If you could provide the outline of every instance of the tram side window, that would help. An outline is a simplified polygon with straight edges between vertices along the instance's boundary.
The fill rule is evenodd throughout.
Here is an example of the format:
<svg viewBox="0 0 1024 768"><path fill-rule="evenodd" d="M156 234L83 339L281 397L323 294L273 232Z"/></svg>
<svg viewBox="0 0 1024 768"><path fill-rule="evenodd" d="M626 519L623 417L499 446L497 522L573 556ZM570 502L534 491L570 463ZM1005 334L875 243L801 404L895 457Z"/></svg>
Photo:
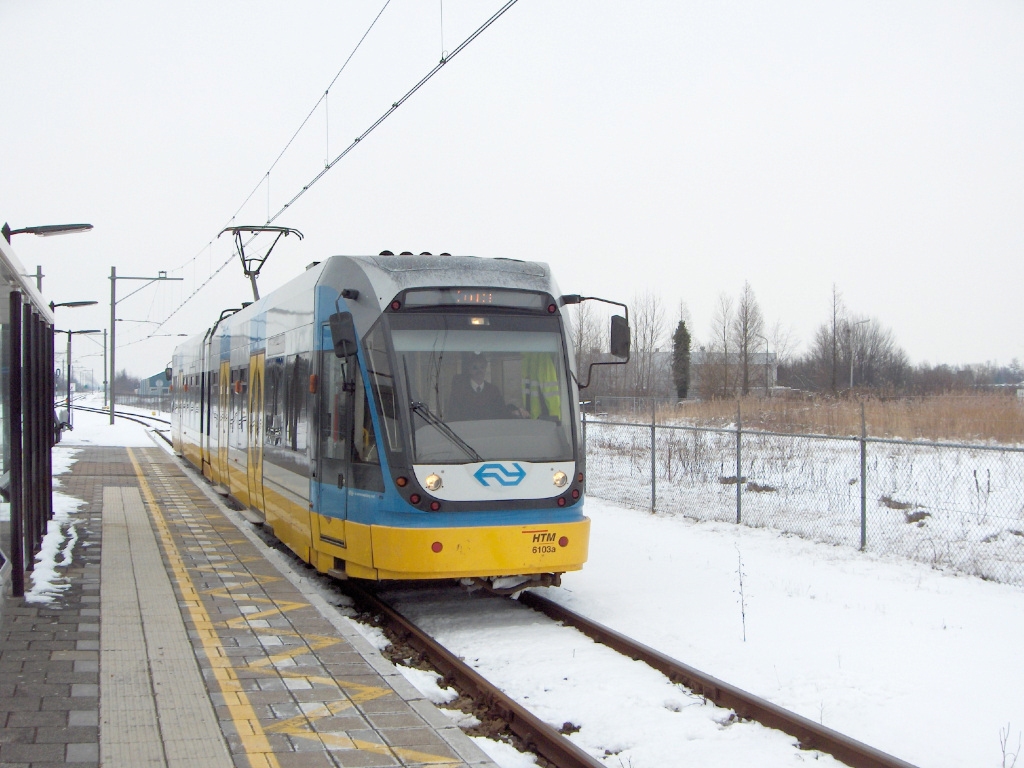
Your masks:
<svg viewBox="0 0 1024 768"><path fill-rule="evenodd" d="M332 352L325 352L323 356L322 377L324 417L321 421L321 452L324 459L346 461L349 455L350 430L348 408L349 396L344 387L349 364L347 360L336 358Z"/></svg>
<svg viewBox="0 0 1024 768"><path fill-rule="evenodd" d="M354 402L354 435L351 458L352 466L352 486L361 489L382 492L384 488L379 454L373 427L371 409L361 376L357 375Z"/></svg>
<svg viewBox="0 0 1024 768"><path fill-rule="evenodd" d="M212 424L212 433L216 434L216 430L219 429L219 422L220 416L217 395L219 392L219 371L213 370L209 375L211 399L209 405Z"/></svg>
<svg viewBox="0 0 1024 768"><path fill-rule="evenodd" d="M383 437L391 454L402 452L402 445L400 427L396 406L395 382L387 350L383 326L379 322L366 338L364 347L370 383L377 403L377 410L382 422Z"/></svg>
<svg viewBox="0 0 1024 768"><path fill-rule="evenodd" d="M247 425L246 420L247 401L246 403L248 370L244 368L239 368L232 371L233 386L231 390L232 430L231 444L237 449L244 451L247 447Z"/></svg>
<svg viewBox="0 0 1024 768"><path fill-rule="evenodd" d="M311 359L309 353L293 355L287 363L288 376L285 400L285 444L293 451L305 452L307 448L307 419L309 395L309 381L311 369Z"/></svg>
<svg viewBox="0 0 1024 768"><path fill-rule="evenodd" d="M283 357L276 357L267 360L265 364L265 391L264 395L265 429L264 444L265 448L274 447L282 445L284 429L284 411L285 389L283 382L285 365Z"/></svg>

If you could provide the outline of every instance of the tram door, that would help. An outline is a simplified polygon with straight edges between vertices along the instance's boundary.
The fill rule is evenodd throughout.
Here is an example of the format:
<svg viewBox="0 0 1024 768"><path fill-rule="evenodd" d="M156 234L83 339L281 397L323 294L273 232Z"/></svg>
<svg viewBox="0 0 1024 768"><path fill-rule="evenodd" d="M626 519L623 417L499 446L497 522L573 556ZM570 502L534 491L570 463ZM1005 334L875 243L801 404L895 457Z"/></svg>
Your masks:
<svg viewBox="0 0 1024 768"><path fill-rule="evenodd" d="M265 510L263 483L264 396L265 352L260 352L250 357L250 375L248 393L247 422L247 482L250 505L260 510Z"/></svg>
<svg viewBox="0 0 1024 768"><path fill-rule="evenodd" d="M353 358L339 358L334 355L330 327L324 324L321 331L322 337L320 368L320 380L318 388L318 430L317 475L320 482L319 509L320 514L343 519L347 517L347 490L350 480L350 462L354 389L351 383L355 375Z"/></svg>
<svg viewBox="0 0 1024 768"><path fill-rule="evenodd" d="M227 360L220 363L218 382L218 401L216 430L217 434L217 454L214 467L214 480L222 484L226 487L230 487L228 476L228 452L230 417L230 393L231 379L230 364Z"/></svg>

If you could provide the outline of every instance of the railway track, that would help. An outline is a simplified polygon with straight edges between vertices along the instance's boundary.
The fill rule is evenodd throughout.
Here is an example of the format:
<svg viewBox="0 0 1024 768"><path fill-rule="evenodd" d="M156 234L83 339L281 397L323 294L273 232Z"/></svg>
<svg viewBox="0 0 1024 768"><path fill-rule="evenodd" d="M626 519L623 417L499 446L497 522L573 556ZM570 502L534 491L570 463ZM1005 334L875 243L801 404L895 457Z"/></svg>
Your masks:
<svg viewBox="0 0 1024 768"><path fill-rule="evenodd" d="M377 595L350 582L345 582L341 588L364 609L380 617L393 632L421 652L446 680L466 695L485 706L490 713L507 723L509 730L517 736L527 748L545 759L557 768L605 768L605 766L503 692Z"/></svg>
<svg viewBox="0 0 1024 768"><path fill-rule="evenodd" d="M116 418L120 418L135 422L152 429L165 441L170 443L170 439L166 433L170 428L170 421L159 417L136 414L124 413L120 411L115 411ZM109 415L109 408L99 408L74 404L72 409L85 412Z"/></svg>
<svg viewBox="0 0 1024 768"><path fill-rule="evenodd" d="M795 737L801 748L826 753L852 768L915 768L910 764L695 669L531 592L524 592L517 598L520 604L542 613L554 620L575 628L595 641L627 657L644 663L714 704L733 711L741 719L755 721ZM509 729L530 749L558 768L589 768L608 765L597 760L509 697L378 595L349 582L341 588L367 611L379 617L398 637L417 650L456 688L508 723Z"/></svg>

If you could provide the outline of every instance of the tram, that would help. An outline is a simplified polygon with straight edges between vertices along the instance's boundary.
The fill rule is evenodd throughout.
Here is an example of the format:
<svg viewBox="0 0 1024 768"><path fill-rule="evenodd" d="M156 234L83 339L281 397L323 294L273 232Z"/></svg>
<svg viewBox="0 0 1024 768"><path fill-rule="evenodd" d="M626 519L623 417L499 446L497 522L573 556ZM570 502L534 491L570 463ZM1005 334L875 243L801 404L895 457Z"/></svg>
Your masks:
<svg viewBox="0 0 1024 768"><path fill-rule="evenodd" d="M587 559L590 521L584 514L585 467L578 409L580 383L568 336L568 306L590 298L560 293L546 264L508 259L383 253L377 256L332 256L263 298L238 310L225 310L211 327L174 351L172 437L175 451L298 555L322 573L369 580L469 579L498 590L558 582L562 573L580 569ZM608 301L626 309L611 320L611 364L629 359L628 307Z"/></svg>

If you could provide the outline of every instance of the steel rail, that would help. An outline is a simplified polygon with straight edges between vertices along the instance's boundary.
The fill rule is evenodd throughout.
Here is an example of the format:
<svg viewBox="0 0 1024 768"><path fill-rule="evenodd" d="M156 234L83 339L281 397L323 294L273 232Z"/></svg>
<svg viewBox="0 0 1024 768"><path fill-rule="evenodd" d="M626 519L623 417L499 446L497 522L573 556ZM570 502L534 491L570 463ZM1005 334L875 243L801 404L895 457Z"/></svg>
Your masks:
<svg viewBox="0 0 1024 768"><path fill-rule="evenodd" d="M430 637L414 624L374 594L350 582L344 582L339 585L342 590L373 613L380 614L397 633L423 653L448 681L475 700L484 702L490 711L508 724L509 729L530 749L559 768L606 768L605 764L595 759L552 727L531 713L497 688L468 665Z"/></svg>
<svg viewBox="0 0 1024 768"><path fill-rule="evenodd" d="M899 759L715 678L557 604L533 592L520 593L518 602L576 629L596 641L626 656L643 662L719 706L733 710L742 718L756 721L767 727L782 731L798 739L801 748L827 753L852 768L916 768L911 764Z"/></svg>
<svg viewBox="0 0 1024 768"><path fill-rule="evenodd" d="M169 427L171 421L159 417L136 414L124 414L120 412L115 412L115 416L140 423L148 425L149 422L158 422ZM97 408L89 406L76 405L72 405L72 409L86 412L104 414L109 414L109 408Z"/></svg>
<svg viewBox="0 0 1024 768"><path fill-rule="evenodd" d="M162 419L155 417L151 417L136 415L128 415L118 412L115 413L117 418L121 418L138 423L148 428L170 446L173 442L165 433L170 424L167 420ZM73 405L72 409L88 412L105 414L109 414L109 410L77 405ZM159 427L152 424L153 421L159 422L168 425L167 427Z"/></svg>

